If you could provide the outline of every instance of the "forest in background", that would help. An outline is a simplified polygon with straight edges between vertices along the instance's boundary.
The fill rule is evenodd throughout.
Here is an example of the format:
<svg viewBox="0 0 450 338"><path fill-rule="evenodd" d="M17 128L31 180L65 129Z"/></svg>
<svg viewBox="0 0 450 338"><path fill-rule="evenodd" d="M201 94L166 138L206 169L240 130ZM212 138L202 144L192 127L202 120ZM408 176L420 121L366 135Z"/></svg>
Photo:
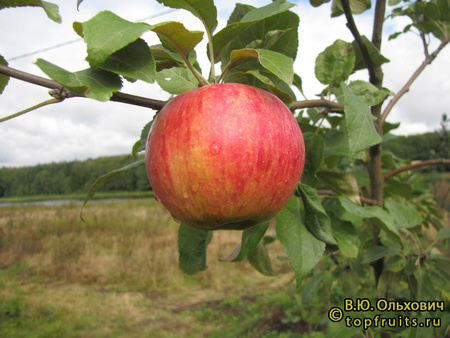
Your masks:
<svg viewBox="0 0 450 338"><path fill-rule="evenodd" d="M86 193L93 182L101 176L113 170L121 168L136 160L133 155L120 155L80 161L75 161L44 164L29 167L11 168L5 167L0 169L0 197L18 197L42 195L64 195ZM391 151L399 158L415 160L425 160L443 158L450 158L450 145L448 132L444 129L443 131L427 133L418 135L396 137L382 144L385 151ZM141 166L133 170L126 171L101 190L107 192L126 192L147 191L151 190L145 171L145 167ZM450 165L441 165L423 168L424 171L450 171Z"/></svg>
<svg viewBox="0 0 450 338"><path fill-rule="evenodd" d="M121 168L136 160L135 156L129 155L121 155L117 156L103 157L81 161L60 162L27 167L13 168L0 168L0 197L17 197L41 195L64 195L86 193L91 185L101 176L113 170ZM114 181L102 188L102 191L115 192L142 191L150 191L150 187L144 166L140 166L134 170L127 171L117 177Z"/></svg>

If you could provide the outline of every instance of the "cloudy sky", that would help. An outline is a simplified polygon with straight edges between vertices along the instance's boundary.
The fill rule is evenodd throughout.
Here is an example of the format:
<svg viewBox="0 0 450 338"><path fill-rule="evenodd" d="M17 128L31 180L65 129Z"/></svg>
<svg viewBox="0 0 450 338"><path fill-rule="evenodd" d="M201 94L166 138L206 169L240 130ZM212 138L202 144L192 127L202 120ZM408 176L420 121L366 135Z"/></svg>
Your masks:
<svg viewBox="0 0 450 338"><path fill-rule="evenodd" d="M17 118L0 124L0 166L22 166L61 161L81 160L101 156L129 153L142 128L153 116L153 110L117 103L102 103L87 99L73 98L58 104L48 106ZM0 42L0 52L9 62L10 66L36 75L45 76L34 63L37 58L42 58L68 70L75 71L87 68L85 44L71 28L74 21L86 21L102 10L110 10L130 21L144 21L150 24L165 21L181 21L189 30L202 30L202 24L187 11L167 9L156 1L142 0L119 1L99 0L85 0L77 12L75 0L52 0L60 6L62 23L58 24L48 19L41 8L24 8L0 10L0 30L2 34ZM441 114L448 113L450 85L448 70L450 66L450 48L447 47L425 71L392 112L387 121L402 123L399 134L409 134L438 130ZM344 17L330 19L330 5L326 4L318 8L312 8L307 0L292 1L298 5L292 9L300 16L300 46L294 70L302 77L305 94L311 99L323 89L314 76L314 64L316 56L338 38L351 42L353 38L346 27ZM407 34L391 42L384 39L381 52L392 61L384 65L385 79L384 85L394 92L400 89L424 58L420 39L415 34ZM12 79L0 98L0 118L9 115L48 99L47 89ZM134 84L125 83L122 92L166 100L169 96L155 85L138 82ZM217 31L223 28L234 7L235 1L216 1L219 18ZM370 37L372 16L370 12L355 17L361 33ZM386 21L386 36L401 29L408 23L407 19ZM200 62L207 70L206 46L204 42L197 47ZM267 4L272 0L241 0L240 3L247 3L257 7ZM150 45L158 43L156 34L149 32L143 36ZM356 75L362 79L367 79L366 72L361 71ZM434 42L429 50L434 51L438 44ZM37 51L42 51L29 56L16 58Z"/></svg>

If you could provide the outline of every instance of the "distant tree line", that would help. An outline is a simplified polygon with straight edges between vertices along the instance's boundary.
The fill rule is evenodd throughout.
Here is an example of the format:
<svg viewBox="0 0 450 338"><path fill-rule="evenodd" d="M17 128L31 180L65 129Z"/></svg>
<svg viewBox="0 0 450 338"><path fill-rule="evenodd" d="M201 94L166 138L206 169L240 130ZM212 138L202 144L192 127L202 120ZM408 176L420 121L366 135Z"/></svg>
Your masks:
<svg viewBox="0 0 450 338"><path fill-rule="evenodd" d="M129 164L136 160L132 155L124 155L120 156L104 157L82 161L63 162L39 165L30 167L10 168L0 168L0 197L7 197L41 195L59 195L81 193L86 193L94 181L101 176L111 171ZM395 138L383 144L383 149L392 151L399 158L414 160L424 160L442 158L450 158L450 144L447 130L443 127L443 131ZM122 173L118 178L102 188L102 191L116 192L137 191L146 191L151 190L144 166ZM423 170L450 171L450 165L440 165Z"/></svg>
<svg viewBox="0 0 450 338"><path fill-rule="evenodd" d="M397 157L404 159L415 160L445 159L450 159L450 148L449 133L443 126L443 130L438 132L433 132L405 137L397 137L383 144L383 149L392 151ZM433 170L440 171L450 171L450 165L440 165L433 167L428 167L423 171L429 171Z"/></svg>
<svg viewBox="0 0 450 338"><path fill-rule="evenodd" d="M76 161L45 164L28 167L12 168L0 168L0 197L6 197L42 195L58 195L82 193L86 193L95 180L101 176L113 170L118 169L137 160L131 155L120 156L104 157L82 161ZM102 191L116 192L137 191L147 191L151 189L148 180L144 165L133 170L130 170L120 175L118 178L102 188Z"/></svg>

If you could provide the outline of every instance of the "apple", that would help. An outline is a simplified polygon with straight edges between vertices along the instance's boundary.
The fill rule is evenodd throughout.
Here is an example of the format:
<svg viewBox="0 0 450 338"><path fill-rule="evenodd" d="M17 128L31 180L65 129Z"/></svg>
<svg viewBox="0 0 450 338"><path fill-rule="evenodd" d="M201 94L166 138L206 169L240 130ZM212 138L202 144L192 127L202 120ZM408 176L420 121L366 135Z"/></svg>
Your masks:
<svg viewBox="0 0 450 338"><path fill-rule="evenodd" d="M177 221L193 227L209 230L224 229L241 230L270 219L278 213L294 193L302 174L305 161L305 152L303 136L298 124L292 113L280 99L265 90L237 83L225 83L204 86L179 95L167 103L156 116L150 129L145 149L145 164L150 184L155 194L155 199L161 202Z"/></svg>

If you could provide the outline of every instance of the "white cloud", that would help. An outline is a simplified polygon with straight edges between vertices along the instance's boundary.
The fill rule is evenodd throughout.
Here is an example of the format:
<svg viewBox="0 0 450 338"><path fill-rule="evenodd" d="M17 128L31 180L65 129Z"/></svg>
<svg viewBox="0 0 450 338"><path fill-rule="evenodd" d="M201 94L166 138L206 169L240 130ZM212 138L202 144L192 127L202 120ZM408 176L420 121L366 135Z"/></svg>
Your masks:
<svg viewBox="0 0 450 338"><path fill-rule="evenodd" d="M79 159L130 152L132 144L139 138L141 129L151 118L154 112L149 109L117 103L102 103L86 99L69 99L62 103L46 107L0 125L0 166L19 166L58 161ZM86 21L102 10L111 10L131 22L170 10L155 1L139 0L114 2L107 0L83 1L78 12L74 1L52 0L59 5L63 21L60 25L47 19L43 10L39 8L7 9L0 11L0 30L4 32L0 46L0 53L7 59L67 42L80 39L71 26L73 21ZM438 129L441 114L448 112L450 84L446 70L450 65L450 48L446 49L425 71L395 108L388 120L393 122L402 121L401 133L406 134ZM344 17L330 19L330 6L326 4L318 8L312 8L307 1L297 1L297 6L291 9L300 15L299 47L295 70L302 77L305 92L310 99L324 88L314 77L314 64L316 56L338 38L351 42L353 38L345 25ZM389 42L386 35L382 47L382 53L392 61L383 67L385 74L385 86L395 92L401 87L422 61L421 41L411 33ZM34 63L37 58L43 58L71 71L76 71L87 67L85 42L80 41L9 62L11 67L42 76L42 72ZM48 99L47 89L12 79L0 99L0 116L6 116ZM150 24L172 20L181 21L189 30L203 30L201 22L187 11L179 10L145 21ZM138 82L134 84L125 83L123 91L132 94L165 100L170 96L157 86ZM219 15L218 31L223 28L234 7L235 1L216 1ZM361 33L370 37L372 27L370 14L355 16ZM206 40L197 47L198 57L204 73L208 73L208 60L206 54ZM385 24L389 34L402 29L407 20L387 20ZM250 4L257 7L270 3L270 0L248 0L238 2ZM159 43L156 34L150 32L143 35L150 44ZM366 71L359 71L357 77L367 79Z"/></svg>

